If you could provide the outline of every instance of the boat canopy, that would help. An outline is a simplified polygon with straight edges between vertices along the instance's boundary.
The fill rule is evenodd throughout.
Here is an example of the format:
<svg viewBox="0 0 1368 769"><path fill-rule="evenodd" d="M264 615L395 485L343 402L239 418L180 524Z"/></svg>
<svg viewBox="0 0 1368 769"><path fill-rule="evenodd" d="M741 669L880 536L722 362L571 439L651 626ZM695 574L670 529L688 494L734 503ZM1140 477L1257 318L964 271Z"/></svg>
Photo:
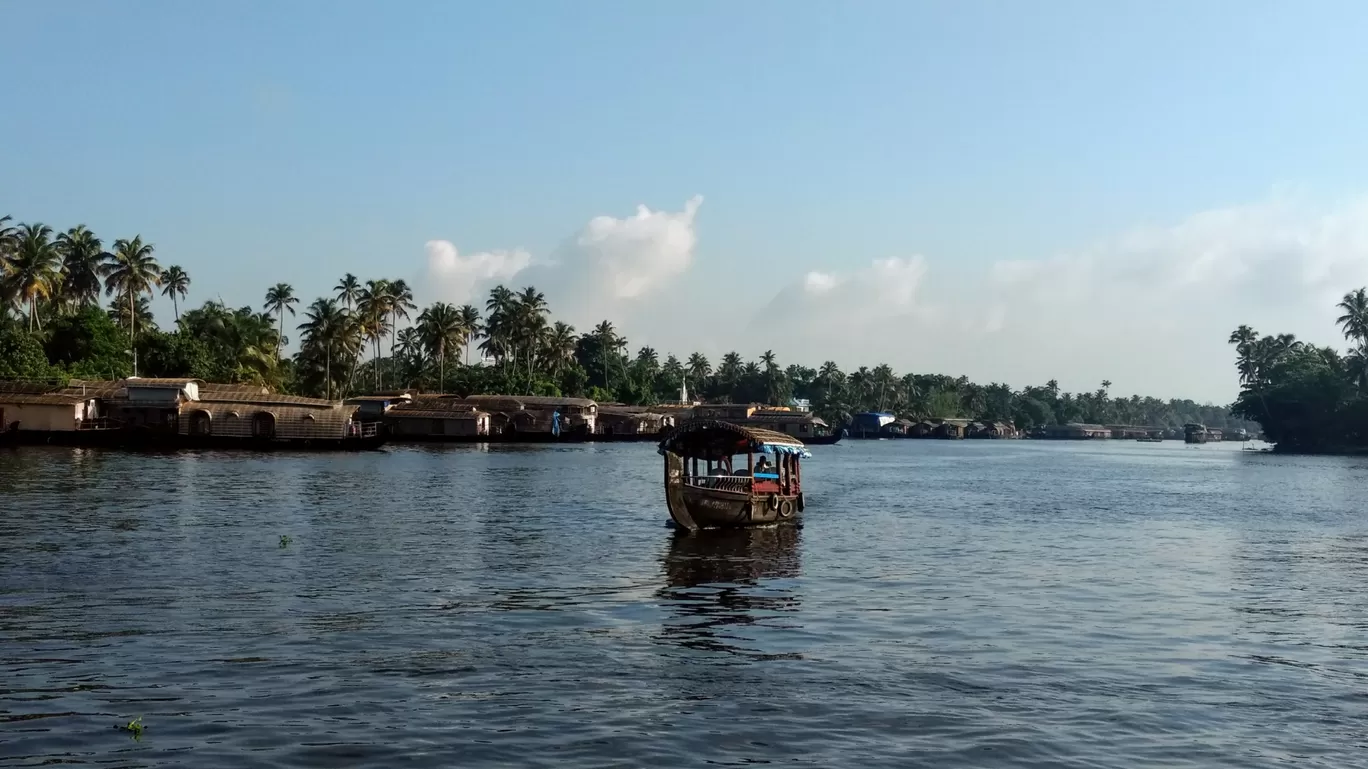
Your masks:
<svg viewBox="0 0 1368 769"><path fill-rule="evenodd" d="M765 429L745 427L717 420L691 420L674 429L659 445L660 454L671 453L686 457L715 461L739 454L766 452L795 455L804 458L810 458L811 454L800 440L786 434Z"/></svg>

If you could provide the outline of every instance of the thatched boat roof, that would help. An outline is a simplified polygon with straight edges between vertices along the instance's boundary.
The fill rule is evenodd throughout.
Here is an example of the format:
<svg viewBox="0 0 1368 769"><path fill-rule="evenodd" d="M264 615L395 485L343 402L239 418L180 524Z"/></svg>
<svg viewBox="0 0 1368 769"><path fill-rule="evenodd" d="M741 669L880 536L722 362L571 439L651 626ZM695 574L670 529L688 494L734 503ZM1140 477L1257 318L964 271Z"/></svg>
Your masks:
<svg viewBox="0 0 1368 769"><path fill-rule="evenodd" d="M27 406L31 405L72 406L95 397L59 393L30 393L10 392L8 393L0 393L0 405Z"/></svg>
<svg viewBox="0 0 1368 769"><path fill-rule="evenodd" d="M185 404L188 409L196 403L235 404L255 406L268 406L299 407L323 409L341 408L343 404L335 401L275 393L239 392L220 392L211 390L198 400Z"/></svg>
<svg viewBox="0 0 1368 769"><path fill-rule="evenodd" d="M203 387L206 383L202 380L195 378L150 378L130 377L123 381L124 386L165 388L170 387L183 387L188 384L194 384L198 387Z"/></svg>
<svg viewBox="0 0 1368 769"><path fill-rule="evenodd" d="M718 420L690 420L671 431L660 444L659 452L703 459L716 460L742 453L769 451L794 454L804 457L811 456L800 439L779 432L758 428L746 427Z"/></svg>
<svg viewBox="0 0 1368 769"><path fill-rule="evenodd" d="M541 408L565 406L573 406L583 408L597 407L597 403L591 399L567 397L531 396L490 395L471 395L459 400L472 404L483 405L488 404L501 410L525 408ZM497 408L494 403L500 404Z"/></svg>
<svg viewBox="0 0 1368 769"><path fill-rule="evenodd" d="M415 409L409 408L403 409L395 408L386 413L386 418L419 418L449 420L476 420L480 418L489 416L487 412L475 410L449 410Z"/></svg>

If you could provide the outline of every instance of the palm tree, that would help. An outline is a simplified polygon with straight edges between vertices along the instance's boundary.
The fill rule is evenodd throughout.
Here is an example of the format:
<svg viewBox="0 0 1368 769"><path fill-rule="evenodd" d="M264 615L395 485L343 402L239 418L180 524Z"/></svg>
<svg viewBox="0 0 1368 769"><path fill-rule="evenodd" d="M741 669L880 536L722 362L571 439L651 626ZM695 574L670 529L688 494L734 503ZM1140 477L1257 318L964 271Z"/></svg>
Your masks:
<svg viewBox="0 0 1368 769"><path fill-rule="evenodd" d="M685 366L685 378L694 380L697 391L701 391L703 383L712 372L711 364L705 356L700 353L696 352L690 355Z"/></svg>
<svg viewBox="0 0 1368 769"><path fill-rule="evenodd" d="M1361 345L1368 342L1368 290L1362 287L1346 294L1337 307L1345 312L1336 321L1342 328L1346 338Z"/></svg>
<svg viewBox="0 0 1368 769"><path fill-rule="evenodd" d="M549 310L544 294L529 286L515 296L515 324L514 333L515 345L526 352L529 393L534 377L534 353L544 339L547 328L546 320Z"/></svg>
<svg viewBox="0 0 1368 769"><path fill-rule="evenodd" d="M104 287L102 276L112 256L103 250L101 241L83 225L79 225L56 237L56 246L63 259L62 272L63 276L62 293L64 300L72 305L81 306L98 303L99 296Z"/></svg>
<svg viewBox="0 0 1368 769"><path fill-rule="evenodd" d="M573 361L577 343L577 338L574 328L566 323L557 321L546 336L544 358L551 364L553 372L558 376L563 370L565 365Z"/></svg>
<svg viewBox="0 0 1368 769"><path fill-rule="evenodd" d="M177 323L179 322L178 298L183 298L187 296L191 281L187 273L179 265L173 265L161 271L160 280L162 288L162 294L171 298L173 302L173 309Z"/></svg>
<svg viewBox="0 0 1368 769"><path fill-rule="evenodd" d="M280 359L280 346L286 342L283 332L283 313L288 310L293 317L296 313L294 307L298 302L291 285L284 283L279 283L266 291L264 310L277 316L279 327L276 348L276 355L277 363Z"/></svg>
<svg viewBox="0 0 1368 769"><path fill-rule="evenodd" d="M152 288L160 282L160 268L153 256L154 246L141 240L139 235L131 239L120 239L115 242L113 256L106 268L106 292L111 295L118 293L126 297L130 323L130 345L136 352L134 344L137 328L137 298L144 293L151 293ZM136 376L136 355L135 351L134 372Z"/></svg>
<svg viewBox="0 0 1368 769"><path fill-rule="evenodd" d="M395 357L400 319L410 320L410 311L416 309L412 290L404 279L399 279L388 283L387 301L391 318L391 356L392 362Z"/></svg>
<svg viewBox="0 0 1368 769"><path fill-rule="evenodd" d="M17 236L17 229L8 223L12 221L12 217L8 215L0 216L0 261L7 257L12 249Z"/></svg>
<svg viewBox="0 0 1368 769"><path fill-rule="evenodd" d="M470 355L471 341L481 332L481 318L478 308L470 304L466 304L458 310L462 332L461 344L465 347L466 357L466 364L470 365Z"/></svg>
<svg viewBox="0 0 1368 769"><path fill-rule="evenodd" d="M379 360L380 354L380 342L389 331L388 317L390 310L390 287L387 280L368 280L357 301L357 319L360 325L359 330L363 338L371 343L373 351L373 364L375 389L379 391L380 385Z"/></svg>
<svg viewBox="0 0 1368 769"><path fill-rule="evenodd" d="M348 313L352 312L354 305L360 295L361 285L355 274L347 273L334 288L337 300L343 303Z"/></svg>
<svg viewBox="0 0 1368 769"><path fill-rule="evenodd" d="M299 325L304 345L315 350L322 350L325 358L325 398L331 400L332 391L331 362L334 349L343 345L349 332L349 314L338 305L337 301L321 298L316 300L305 312L305 322Z"/></svg>
<svg viewBox="0 0 1368 769"><path fill-rule="evenodd" d="M439 359L439 393L444 393L445 380L444 375L445 357L447 349L460 339L461 328L459 312L453 304L438 302L425 309L418 317L418 327L425 344L430 352Z"/></svg>
<svg viewBox="0 0 1368 769"><path fill-rule="evenodd" d="M593 335L599 342L600 353L603 359L604 377L604 389L610 391L609 368L609 359L612 354L626 345L625 340L620 339L610 321L604 320L595 327Z"/></svg>
<svg viewBox="0 0 1368 769"><path fill-rule="evenodd" d="M5 293L21 304L27 303L29 311L28 328L32 332L41 328L41 321L38 314L38 301L52 298L58 286L60 278L60 255L55 245L50 239L52 228L42 224L29 224L19 227L16 245L5 269L4 281L8 285Z"/></svg>

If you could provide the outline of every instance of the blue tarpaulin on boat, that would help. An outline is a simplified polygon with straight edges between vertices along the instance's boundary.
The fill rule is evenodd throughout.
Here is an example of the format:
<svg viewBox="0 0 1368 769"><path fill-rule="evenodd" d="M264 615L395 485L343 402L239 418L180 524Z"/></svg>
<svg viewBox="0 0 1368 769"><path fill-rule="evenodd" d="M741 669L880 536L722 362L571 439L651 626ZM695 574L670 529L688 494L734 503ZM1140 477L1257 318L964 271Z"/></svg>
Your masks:
<svg viewBox="0 0 1368 769"><path fill-rule="evenodd" d="M801 458L811 458L811 454L809 450L802 446L763 444L760 447L762 451L769 452L786 454L799 456Z"/></svg>

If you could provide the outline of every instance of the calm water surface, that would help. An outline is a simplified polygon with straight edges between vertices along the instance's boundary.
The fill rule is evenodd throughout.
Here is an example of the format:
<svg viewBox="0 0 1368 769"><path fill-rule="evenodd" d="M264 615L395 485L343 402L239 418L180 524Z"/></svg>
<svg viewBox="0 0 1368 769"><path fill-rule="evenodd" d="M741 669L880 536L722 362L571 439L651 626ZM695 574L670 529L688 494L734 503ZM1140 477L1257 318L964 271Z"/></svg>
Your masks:
<svg viewBox="0 0 1368 769"><path fill-rule="evenodd" d="M1368 460L1242 455L1234 445L904 441L818 447L804 474L810 489L806 528L678 539L666 527L658 458L650 445L419 449L357 455L137 454L37 449L0 452L0 766L76 763L122 767L413 766L703 767L765 763L820 767L1229 767L1368 766ZM141 715L147 730L138 742L113 727Z"/></svg>

